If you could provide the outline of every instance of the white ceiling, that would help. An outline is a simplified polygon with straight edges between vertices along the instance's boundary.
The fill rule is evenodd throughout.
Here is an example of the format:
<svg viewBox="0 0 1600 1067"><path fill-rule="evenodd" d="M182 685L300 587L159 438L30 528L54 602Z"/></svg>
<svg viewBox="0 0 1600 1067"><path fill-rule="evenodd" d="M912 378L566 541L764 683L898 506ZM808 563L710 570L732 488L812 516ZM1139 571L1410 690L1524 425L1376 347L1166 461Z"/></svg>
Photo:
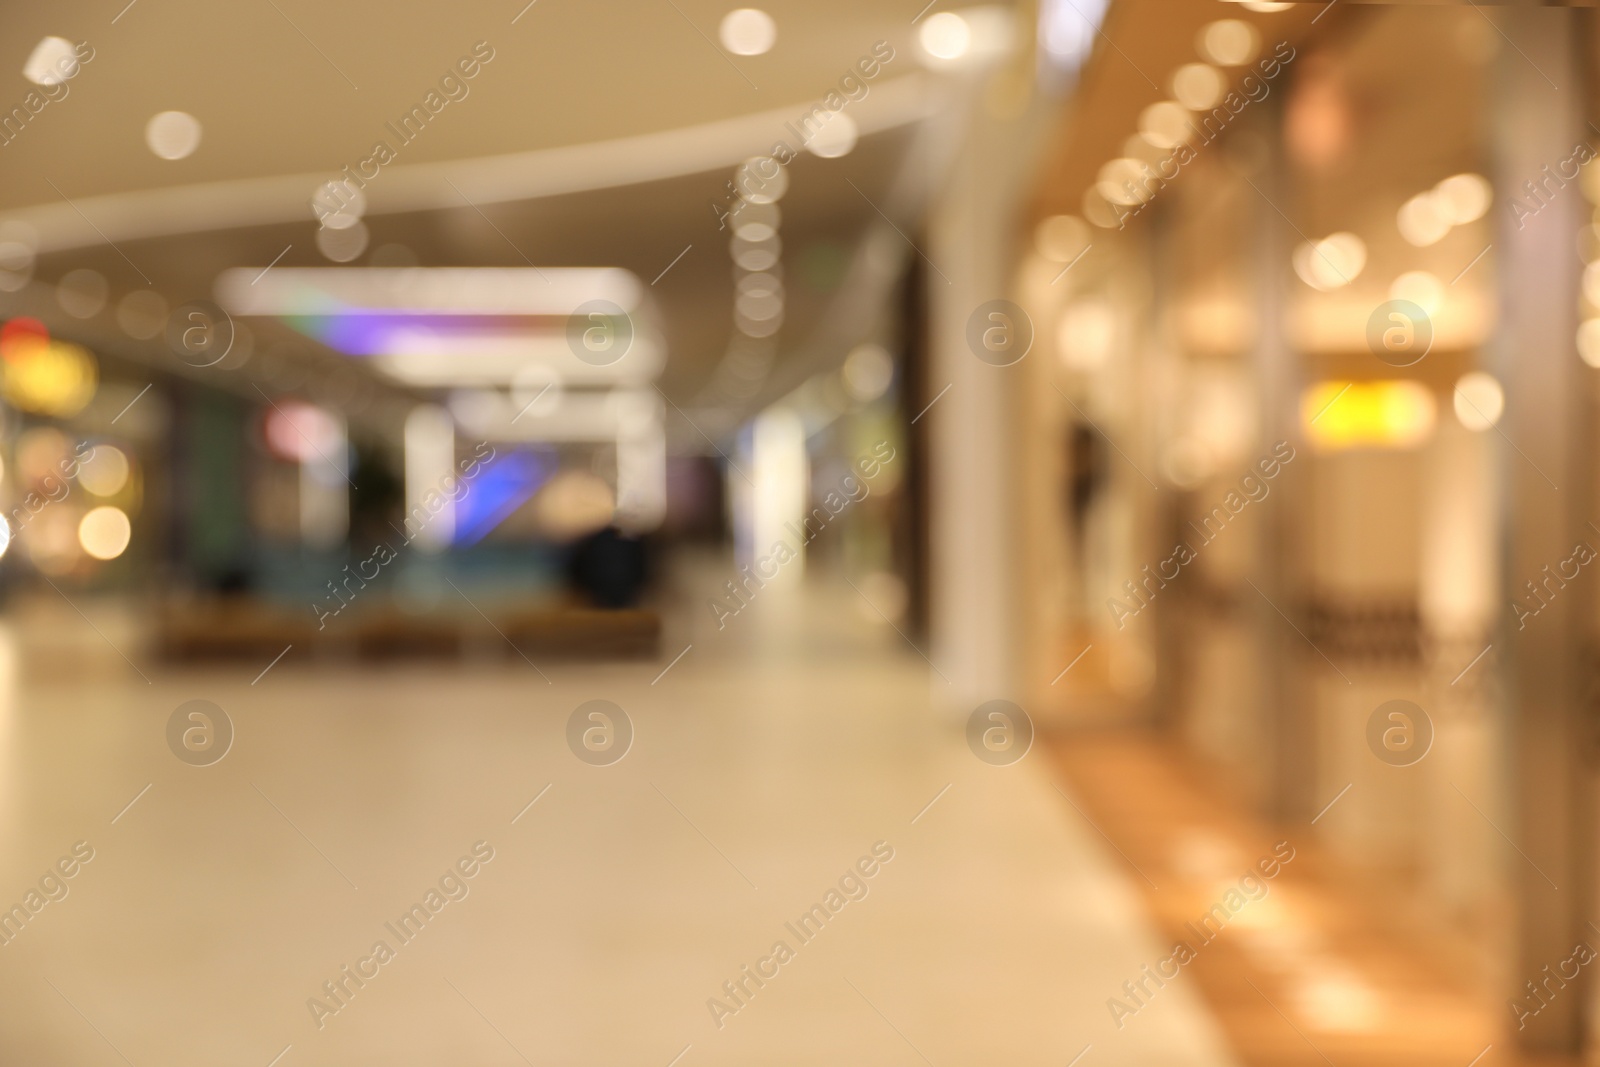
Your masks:
<svg viewBox="0 0 1600 1067"><path fill-rule="evenodd" d="M0 152L0 221L26 219L42 232L36 282L47 286L71 269L91 267L111 280L111 306L87 324L55 316L50 325L129 357L159 364L165 352L118 335L111 307L130 290L154 287L172 306L211 295L214 279L227 268L281 266L322 266L309 201L317 181L369 156L377 139L398 143L388 128L482 40L495 56L368 187L371 249L398 242L428 266L623 266L648 282L684 253L652 289L663 315L669 361L661 385L671 397L693 396L726 350L732 328L732 265L711 204L723 197L733 162L786 137L783 115L801 116L882 40L896 51L863 100L848 105L865 134L853 154L830 161L804 155L790 166L782 234L790 300L780 349L803 345L821 324L848 258L883 204L913 142L911 121L942 97L916 63L913 20L924 4L870 0L769 3L778 43L766 56L735 58L713 43L729 3L677 0L594 3L548 0L442 5L420 2L318 4L300 0L248 0L226 5L175 5L164 0L9 7L0 13L0 111L35 89L20 72L35 43L49 34L91 44L95 57ZM165 109L190 112L204 128L199 150L185 160L160 160L144 143L146 121ZM0 313L50 311L38 284ZM267 326L257 348L275 338Z"/></svg>

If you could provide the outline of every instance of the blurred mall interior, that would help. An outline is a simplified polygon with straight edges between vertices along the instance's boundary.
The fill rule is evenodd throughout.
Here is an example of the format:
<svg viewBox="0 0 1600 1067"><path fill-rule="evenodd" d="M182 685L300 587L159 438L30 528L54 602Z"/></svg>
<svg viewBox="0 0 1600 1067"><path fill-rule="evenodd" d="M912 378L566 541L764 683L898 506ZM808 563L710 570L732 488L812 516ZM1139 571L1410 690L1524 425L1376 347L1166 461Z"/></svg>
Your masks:
<svg viewBox="0 0 1600 1067"><path fill-rule="evenodd" d="M813 0L742 9L705 0L188 4L72 1L0 11L0 1010L0 1065L911 1065L1476 1067L1599 1063L1600 602L1590 564L1600 544L1600 22L1588 5L1147 0Z"/></svg>

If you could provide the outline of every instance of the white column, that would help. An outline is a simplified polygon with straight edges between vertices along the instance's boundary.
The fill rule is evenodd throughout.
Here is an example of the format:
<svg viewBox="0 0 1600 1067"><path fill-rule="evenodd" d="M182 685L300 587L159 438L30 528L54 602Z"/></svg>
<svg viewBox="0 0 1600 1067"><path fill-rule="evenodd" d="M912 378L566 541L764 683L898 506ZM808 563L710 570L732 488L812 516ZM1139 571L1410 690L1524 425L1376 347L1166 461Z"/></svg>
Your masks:
<svg viewBox="0 0 1600 1067"><path fill-rule="evenodd" d="M1013 566L1024 544L1015 509L1016 459L1025 444L1019 437L1015 396L1022 377L1018 367L997 367L978 358L968 344L968 320L988 301L1010 298L1011 234L1015 231L1019 136L982 113L982 106L972 99L970 111L941 117L949 136L963 139L945 187L932 204L923 248L925 285L930 312L928 393L921 404L950 387L925 415L929 470L930 657L937 671L931 681L935 707L960 718L988 699L1019 699L1019 608Z"/></svg>
<svg viewBox="0 0 1600 1067"><path fill-rule="evenodd" d="M443 408L433 405L421 405L411 411L406 420L404 434L405 453L406 531L420 550L427 553L441 552L452 542L455 526L454 502L441 488L446 478L456 474L455 459L455 427L451 416Z"/></svg>

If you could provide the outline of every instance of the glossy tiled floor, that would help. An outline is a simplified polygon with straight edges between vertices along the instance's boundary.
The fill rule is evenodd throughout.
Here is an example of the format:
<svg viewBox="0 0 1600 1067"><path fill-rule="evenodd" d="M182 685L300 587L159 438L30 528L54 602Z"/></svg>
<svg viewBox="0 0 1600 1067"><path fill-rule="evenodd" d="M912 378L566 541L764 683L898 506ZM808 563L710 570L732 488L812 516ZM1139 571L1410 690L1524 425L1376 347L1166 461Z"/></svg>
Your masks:
<svg viewBox="0 0 1600 1067"><path fill-rule="evenodd" d="M1577 1067L1577 1058L1533 1056L1519 1050L1504 999L1491 976L1475 975L1445 960L1442 946L1409 921L1395 889L1333 855L1305 823L1273 824L1250 813L1228 790L1227 778L1155 732L1104 730L1052 738L1045 753L1073 785L1073 795L1133 876L1168 943L1190 943L1197 953L1179 978L1206 999L1243 1063L1265 1067L1311 1067L1331 1063L1346 1067ZM1213 906L1240 886L1244 871L1253 874L1241 906L1221 930L1197 929ZM1120 998L1137 1012L1122 1019L1128 1029L1144 1023L1147 1011L1125 995ZM1289 863L1269 863L1270 880L1255 874L1258 862L1287 856Z"/></svg>
<svg viewBox="0 0 1600 1067"><path fill-rule="evenodd" d="M1042 755L1002 769L975 760L959 732L927 712L928 668L889 628L869 629L848 601L815 595L794 603L774 595L715 632L707 612L677 626L660 663L534 669L518 660L376 670L300 663L292 653L252 685L259 667L170 673L133 655L148 685L96 635L62 612L76 655L33 658L41 623L11 621L0 706L0 908L19 903L78 841L94 852L0 951L0 1062L11 1064L255 1065L770 1064L1066 1064L1092 1044L1083 1065L1232 1063L1195 992L1175 984L1136 1027L1112 1028L1104 1004L1159 948L1124 865L1056 791ZM564 740L568 715L588 699L612 700L630 714L636 737L627 756L609 767L581 763ZM191 698L215 701L237 727L231 751L211 767L187 766L169 750L164 730L174 709ZM844 903L809 943L784 925L835 900ZM883 862L832 901L826 896L874 846ZM740 1010L715 1018L707 1002L743 978ZM417 902L429 919L407 942L390 929ZM472 878L441 878L465 856ZM764 963L782 940L793 958ZM381 940L394 957L380 964L370 957ZM133 633L101 620L107 639ZM742 967L769 973L758 989Z"/></svg>

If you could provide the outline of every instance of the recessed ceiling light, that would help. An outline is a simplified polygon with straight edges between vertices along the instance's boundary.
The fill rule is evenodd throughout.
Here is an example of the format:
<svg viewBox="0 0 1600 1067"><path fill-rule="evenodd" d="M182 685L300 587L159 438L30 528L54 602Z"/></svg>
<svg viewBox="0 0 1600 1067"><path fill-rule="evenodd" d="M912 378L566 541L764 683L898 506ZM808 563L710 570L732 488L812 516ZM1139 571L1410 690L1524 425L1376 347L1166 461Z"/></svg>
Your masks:
<svg viewBox="0 0 1600 1067"><path fill-rule="evenodd" d="M1396 221L1400 233L1406 241L1416 247L1427 247L1438 242L1450 231L1451 223L1441 206L1434 192L1430 190L1412 197L1398 211Z"/></svg>
<svg viewBox="0 0 1600 1067"><path fill-rule="evenodd" d="M1039 252L1052 261L1062 263L1070 262L1082 253L1091 240L1088 228L1080 218L1070 215L1058 215L1043 219L1035 229L1035 245Z"/></svg>
<svg viewBox="0 0 1600 1067"><path fill-rule="evenodd" d="M1235 19L1223 19L1212 22L1202 29L1198 43L1200 52L1214 62L1224 66L1239 66L1253 59L1259 46L1259 35L1253 26L1246 22Z"/></svg>
<svg viewBox="0 0 1600 1067"><path fill-rule="evenodd" d="M730 251L736 265L745 271L760 272L770 270L778 263L781 252L781 239L775 235L760 241L749 240L736 236L731 243Z"/></svg>
<svg viewBox="0 0 1600 1067"><path fill-rule="evenodd" d="M1492 202L1492 188L1488 180L1474 173L1462 173L1444 179L1435 186L1433 199L1452 225L1461 225L1475 221L1487 212Z"/></svg>
<svg viewBox="0 0 1600 1067"><path fill-rule="evenodd" d="M311 200L313 212L323 226L336 229L349 228L360 220L366 209L366 200L363 192L348 180L333 179L318 186Z"/></svg>
<svg viewBox="0 0 1600 1067"><path fill-rule="evenodd" d="M835 114L823 124L806 144L806 148L815 155L824 158L837 158L848 154L854 147L858 139L859 132L856 123L849 115L840 112Z"/></svg>
<svg viewBox="0 0 1600 1067"><path fill-rule="evenodd" d="M47 36L40 41L24 64L23 73L28 80L36 84L46 86L60 84L78 73L80 65L76 49L71 42L61 37Z"/></svg>
<svg viewBox="0 0 1600 1067"><path fill-rule="evenodd" d="M1121 218L1119 213L1094 185L1084 192L1082 199L1083 217L1096 226L1104 229L1120 228Z"/></svg>
<svg viewBox="0 0 1600 1067"><path fill-rule="evenodd" d="M971 43L971 32L967 23L960 15L949 12L940 12L925 20L919 31L919 41L923 50L933 57L944 60L958 59L966 53Z"/></svg>
<svg viewBox="0 0 1600 1067"><path fill-rule="evenodd" d="M764 54L773 47L776 37L775 21L766 12L752 8L740 8L729 12L723 19L719 28L719 36L724 47L735 55L752 56Z"/></svg>
<svg viewBox="0 0 1600 1067"><path fill-rule="evenodd" d="M1163 101L1146 107L1140 116L1140 130L1149 141L1158 148L1170 149L1188 141L1193 135L1190 112L1178 104L1171 101Z"/></svg>
<svg viewBox="0 0 1600 1067"><path fill-rule="evenodd" d="M781 222L782 212L776 203L753 203L745 201L737 212L732 214L732 226L735 236L743 239L748 242L757 243L767 240L777 232Z"/></svg>
<svg viewBox="0 0 1600 1067"><path fill-rule="evenodd" d="M154 154L166 160L178 160L188 157L197 149L201 139L201 125L195 117L182 111L165 111L153 116L148 122L145 133L147 145Z"/></svg>
<svg viewBox="0 0 1600 1067"><path fill-rule="evenodd" d="M327 258L337 262L348 262L360 256L366 249L369 238L369 232L366 226L358 220L346 227L338 228L323 226L316 231L315 241L318 248Z"/></svg>
<svg viewBox="0 0 1600 1067"><path fill-rule="evenodd" d="M107 281L104 276L90 269L76 269L64 275L58 283L56 293L58 301L64 310L76 318L87 319L99 313L106 305L109 289Z"/></svg>
<svg viewBox="0 0 1600 1067"><path fill-rule="evenodd" d="M735 173L735 186L742 198L751 204L769 204L780 200L787 189L788 177L784 167L771 157L754 157L742 163Z"/></svg>
<svg viewBox="0 0 1600 1067"><path fill-rule="evenodd" d="M1186 108L1192 111L1204 111L1214 106L1223 96L1225 85L1220 72L1213 67L1203 63L1190 63L1179 68L1173 76L1171 84L1174 96Z"/></svg>
<svg viewBox="0 0 1600 1067"><path fill-rule="evenodd" d="M17 291L27 284L34 268L38 236L37 231L27 224L17 221L0 222L0 291Z"/></svg>
<svg viewBox="0 0 1600 1067"><path fill-rule="evenodd" d="M1131 205L1143 203L1153 195L1153 189L1146 177L1147 169L1140 161L1127 157L1120 157L1107 162L1098 173L1096 186L1105 197L1114 204Z"/></svg>

